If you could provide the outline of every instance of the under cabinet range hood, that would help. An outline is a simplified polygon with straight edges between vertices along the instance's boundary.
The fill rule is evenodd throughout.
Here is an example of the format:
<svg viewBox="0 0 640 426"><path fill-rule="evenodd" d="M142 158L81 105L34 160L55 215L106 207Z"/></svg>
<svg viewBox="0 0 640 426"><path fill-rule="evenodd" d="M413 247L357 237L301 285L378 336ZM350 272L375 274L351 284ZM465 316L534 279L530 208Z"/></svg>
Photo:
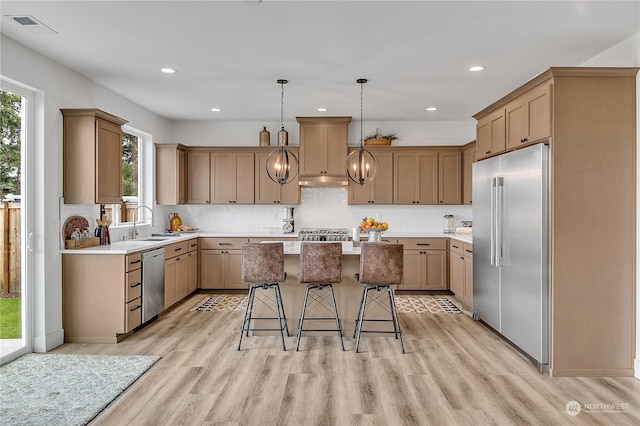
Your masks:
<svg viewBox="0 0 640 426"><path fill-rule="evenodd" d="M318 176L305 176L299 178L299 186L303 187L312 188L341 187L346 187L348 184L348 179L344 176L331 176L322 175Z"/></svg>

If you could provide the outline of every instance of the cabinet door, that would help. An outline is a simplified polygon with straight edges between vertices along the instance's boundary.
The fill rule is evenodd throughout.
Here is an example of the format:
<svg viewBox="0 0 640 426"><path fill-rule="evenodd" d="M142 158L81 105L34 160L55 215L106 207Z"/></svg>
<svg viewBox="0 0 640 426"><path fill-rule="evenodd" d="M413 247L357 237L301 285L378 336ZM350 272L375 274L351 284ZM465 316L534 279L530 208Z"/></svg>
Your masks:
<svg viewBox="0 0 640 426"><path fill-rule="evenodd" d="M281 185L278 189L280 193L280 198L279 203L288 204L300 204L300 189L297 176L293 181L285 185Z"/></svg>
<svg viewBox="0 0 640 426"><path fill-rule="evenodd" d="M424 253L426 264L426 283L424 288L430 290L442 290L447 289L447 254L446 250L428 250Z"/></svg>
<svg viewBox="0 0 640 426"><path fill-rule="evenodd" d="M370 204L372 196L371 195L373 182L368 184L362 185L349 181L348 186L348 204L358 205L359 204Z"/></svg>
<svg viewBox="0 0 640 426"><path fill-rule="evenodd" d="M431 205L438 204L438 153L435 151L416 152L417 169L418 175L418 184L417 203Z"/></svg>
<svg viewBox="0 0 640 426"><path fill-rule="evenodd" d="M266 171L266 164L269 153L267 152L260 152L255 154L255 169L254 173L255 181L254 187L255 199L255 204L272 204L277 201L276 198L277 184L270 180Z"/></svg>
<svg viewBox="0 0 640 426"><path fill-rule="evenodd" d="M178 148L177 145L156 145L156 200L158 205L169 205L184 204L186 200L186 155L184 150Z"/></svg>
<svg viewBox="0 0 640 426"><path fill-rule="evenodd" d="M325 145L324 154L326 159L325 162L325 171L327 175L334 176L345 176L345 164L347 153L347 143L348 133L346 124L324 124Z"/></svg>
<svg viewBox="0 0 640 426"><path fill-rule="evenodd" d="M475 161L476 157L476 151L475 147L471 147L466 149L463 154L463 204L468 205L472 205L472 166Z"/></svg>
<svg viewBox="0 0 640 426"><path fill-rule="evenodd" d="M178 170L177 174L178 198L178 204L184 204L186 201L186 183L187 179L186 162L186 155L184 150L180 149L178 151Z"/></svg>
<svg viewBox="0 0 640 426"><path fill-rule="evenodd" d="M404 250L403 263L403 284L398 288L404 290L418 290L424 288L425 280L425 262L421 251L417 250Z"/></svg>
<svg viewBox="0 0 640 426"><path fill-rule="evenodd" d="M438 153L438 184L439 204L462 204L462 171L461 152L442 151Z"/></svg>
<svg viewBox="0 0 640 426"><path fill-rule="evenodd" d="M320 123L305 123L300 125L300 176L317 176L321 174L325 171L325 154L326 146L324 142L324 126Z"/></svg>
<svg viewBox="0 0 640 426"><path fill-rule="evenodd" d="M242 281L242 250L228 250L224 252L226 257L225 282L225 288L232 289L248 289L248 285Z"/></svg>
<svg viewBox="0 0 640 426"><path fill-rule="evenodd" d="M111 203L120 203L122 200L122 131L120 126L98 118L96 120L96 179L95 183L96 189L96 203L104 204Z"/></svg>
<svg viewBox="0 0 640 426"><path fill-rule="evenodd" d="M210 202L210 154L207 152L187 152L187 203L192 204L205 204Z"/></svg>
<svg viewBox="0 0 640 426"><path fill-rule="evenodd" d="M545 138L551 137L551 84L544 84L530 91L527 97L528 115L528 141L533 142Z"/></svg>
<svg viewBox="0 0 640 426"><path fill-rule="evenodd" d="M181 300L189 294L188 288L189 286L189 258L188 254L184 254L176 258L176 264L175 291L174 296L176 302Z"/></svg>
<svg viewBox="0 0 640 426"><path fill-rule="evenodd" d="M223 262L224 256L222 250L202 250L200 253L201 258L200 267L200 288L205 289L218 289L224 287L223 280Z"/></svg>
<svg viewBox="0 0 640 426"><path fill-rule="evenodd" d="M371 199L374 204L393 204L393 154L390 152L383 153L378 151L373 153L377 157L379 164L378 172L372 183L371 194Z"/></svg>
<svg viewBox="0 0 640 426"><path fill-rule="evenodd" d="M211 170L210 193L210 203L215 204L228 203L233 200L233 184L234 178L233 174L232 153L228 152L216 152L211 154Z"/></svg>
<svg viewBox="0 0 640 426"><path fill-rule="evenodd" d="M463 298L466 303L471 307L473 306L473 257L465 257L464 264L464 271L465 269L464 278L464 287Z"/></svg>
<svg viewBox="0 0 640 426"><path fill-rule="evenodd" d="M393 200L394 204L416 204L417 200L415 187L417 183L416 180L417 173L415 156L413 152L406 151L408 152L398 152L394 153L394 167Z"/></svg>
<svg viewBox="0 0 640 426"><path fill-rule="evenodd" d="M507 105L506 110L506 124L507 128L506 139L506 149L517 147L522 143L526 142L528 137L528 111L526 99L523 97L519 97Z"/></svg>
<svg viewBox="0 0 640 426"><path fill-rule="evenodd" d="M166 309L173 305L177 301L176 296L176 277L177 263L176 261L177 257L176 257L165 260L165 287L164 304L164 308Z"/></svg>
<svg viewBox="0 0 640 426"><path fill-rule="evenodd" d="M450 285L450 290L458 297L464 299L464 291L465 287L464 276L465 270L464 257L457 253L451 252L450 255L449 269Z"/></svg>
<svg viewBox="0 0 640 426"><path fill-rule="evenodd" d="M197 290L198 286L198 264L197 260L198 258L197 251L193 251L188 254L188 293L190 294Z"/></svg>
<svg viewBox="0 0 640 426"><path fill-rule="evenodd" d="M506 132L505 109L501 108L478 121L477 128L477 158L480 159L490 155L496 154L505 150L506 144Z"/></svg>
<svg viewBox="0 0 640 426"><path fill-rule="evenodd" d="M232 181L233 196L231 200L235 203L246 204L254 204L254 176L255 170L253 153L235 153L232 155L233 167L233 183Z"/></svg>

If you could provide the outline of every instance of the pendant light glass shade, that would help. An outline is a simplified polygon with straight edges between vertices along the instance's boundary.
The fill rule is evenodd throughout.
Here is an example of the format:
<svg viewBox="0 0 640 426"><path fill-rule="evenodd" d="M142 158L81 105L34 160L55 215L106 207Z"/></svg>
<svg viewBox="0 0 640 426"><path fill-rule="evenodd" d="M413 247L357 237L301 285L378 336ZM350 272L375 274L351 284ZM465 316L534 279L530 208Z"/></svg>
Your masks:
<svg viewBox="0 0 640 426"><path fill-rule="evenodd" d="M277 80L277 83L281 85L281 129L278 133L278 148L271 152L267 159L266 166L267 176L274 182L283 185L291 182L297 177L299 169L299 163L297 157L289 150L284 147L288 145L288 133L284 127L283 115L284 97L284 84L288 84L288 80Z"/></svg>
<svg viewBox="0 0 640 426"><path fill-rule="evenodd" d="M360 131L360 147L356 150L353 151L347 156L345 166L348 178L355 183L362 185L369 183L374 179L378 171L379 165L378 159L369 151L363 148L363 85L368 81L365 79L358 79L357 81L361 86L361 95L360 104L361 108Z"/></svg>

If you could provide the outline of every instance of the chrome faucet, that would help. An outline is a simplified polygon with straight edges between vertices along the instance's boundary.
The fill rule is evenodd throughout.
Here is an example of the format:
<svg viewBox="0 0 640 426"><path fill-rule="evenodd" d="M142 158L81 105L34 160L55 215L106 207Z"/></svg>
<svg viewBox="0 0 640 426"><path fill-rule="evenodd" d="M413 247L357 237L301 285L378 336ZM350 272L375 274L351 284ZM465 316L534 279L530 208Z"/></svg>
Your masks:
<svg viewBox="0 0 640 426"><path fill-rule="evenodd" d="M153 227L154 223L153 218L154 218L153 214L154 214L153 210L149 207L144 205L139 205L141 206L136 207L133 212L133 225L132 234L133 232L132 238L135 239L138 235L137 228L136 213L138 213L139 209L144 208L148 209L151 214L151 224ZM149 219L146 219L141 222L144 222L148 220Z"/></svg>

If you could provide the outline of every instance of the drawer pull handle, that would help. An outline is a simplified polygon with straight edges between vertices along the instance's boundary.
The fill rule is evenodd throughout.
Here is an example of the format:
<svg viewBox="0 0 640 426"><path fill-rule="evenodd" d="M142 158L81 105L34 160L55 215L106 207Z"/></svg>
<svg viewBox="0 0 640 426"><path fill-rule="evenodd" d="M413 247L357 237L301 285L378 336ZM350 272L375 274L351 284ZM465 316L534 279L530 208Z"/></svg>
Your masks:
<svg viewBox="0 0 640 426"><path fill-rule="evenodd" d="M466 252L473 253L473 250L471 250L465 249Z"/></svg>
<svg viewBox="0 0 640 426"><path fill-rule="evenodd" d="M461 258L459 259L464 260L464 257L462 256L459 257Z"/></svg>
<svg viewBox="0 0 640 426"><path fill-rule="evenodd" d="M178 256L176 259L176 262L181 260L180 256L179 258Z"/></svg>
<svg viewBox="0 0 640 426"><path fill-rule="evenodd" d="M135 264L143 262L140 260L135 260L137 261L133 261L129 262L130 265L134 265Z"/></svg>
<svg viewBox="0 0 640 426"><path fill-rule="evenodd" d="M138 282L138 283L131 285L130 288L134 288L140 286L141 286L142 282Z"/></svg>
<svg viewBox="0 0 640 426"><path fill-rule="evenodd" d="M428 246L431 244L429 243L417 243L418 246Z"/></svg>
<svg viewBox="0 0 640 426"><path fill-rule="evenodd" d="M197 243L193 244L191 244L190 247L197 247Z"/></svg>
<svg viewBox="0 0 640 426"><path fill-rule="evenodd" d="M454 245L451 246L454 248L460 248L458 246Z"/></svg>
<svg viewBox="0 0 640 426"><path fill-rule="evenodd" d="M177 252L183 249L181 248L183 247L178 247L180 248L175 248L174 251Z"/></svg>
<svg viewBox="0 0 640 426"><path fill-rule="evenodd" d="M130 311L131 312L135 311L136 310L141 309L141 305L136 306L135 308L131 308Z"/></svg>
<svg viewBox="0 0 640 426"><path fill-rule="evenodd" d="M218 243L219 246L231 246L234 244L226 242L221 242L223 243Z"/></svg>

